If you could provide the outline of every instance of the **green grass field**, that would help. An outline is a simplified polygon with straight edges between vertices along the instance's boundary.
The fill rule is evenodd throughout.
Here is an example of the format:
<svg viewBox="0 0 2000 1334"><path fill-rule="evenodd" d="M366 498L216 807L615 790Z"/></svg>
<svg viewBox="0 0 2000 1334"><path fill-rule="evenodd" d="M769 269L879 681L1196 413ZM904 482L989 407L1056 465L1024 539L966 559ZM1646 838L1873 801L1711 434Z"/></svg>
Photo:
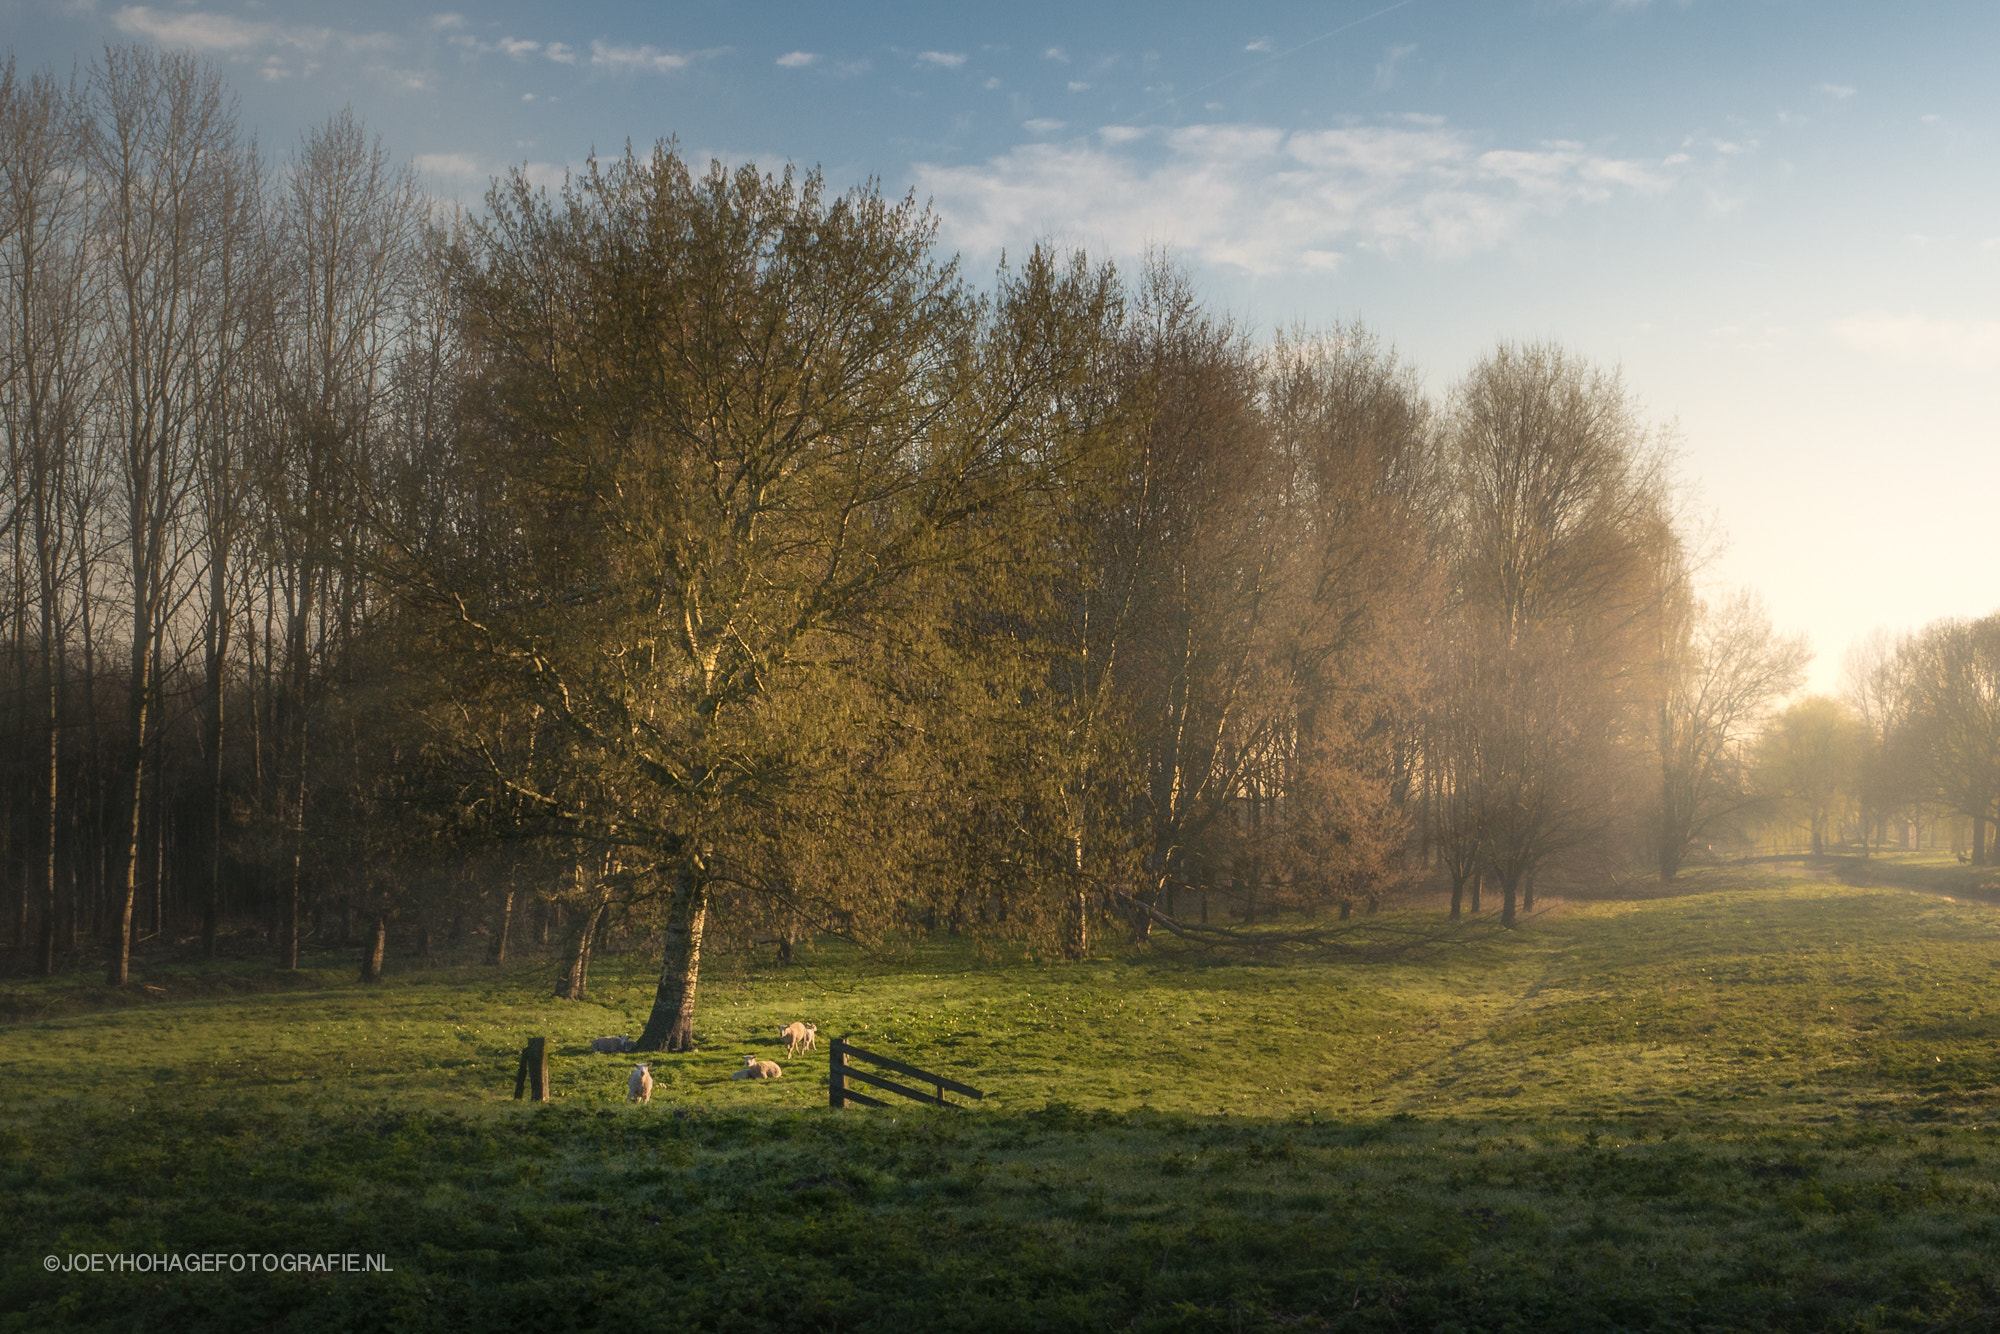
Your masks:
<svg viewBox="0 0 2000 1334"><path fill-rule="evenodd" d="M724 957L706 974L695 1055L655 1058L655 1103L624 1103L631 1058L588 1054L590 1036L639 1030L651 995L650 959L600 961L588 1003L551 1001L546 967L433 969L361 988L344 957L285 982L245 965L155 967L136 996L109 997L89 979L0 983L0 1199L0 1329L448 1329L1978 1329L2000 1327L2000 909L1939 892L1977 893L1977 877L1949 865L1889 859L1839 882L1781 867L1693 872L1674 895L1562 904L1509 934L1482 929L1424 959L1387 964L1222 961L1164 947L1067 966L988 958L947 940L875 957L824 945L787 968ZM786 1061L775 1029L795 1018L990 1091L975 1110L829 1110L824 1054ZM380 1254L393 1273L45 1273L47 1256L213 1252ZM551 1037L555 1100L545 1107L511 1101L516 1054L532 1033ZM746 1052L786 1064L780 1081L731 1082Z"/></svg>

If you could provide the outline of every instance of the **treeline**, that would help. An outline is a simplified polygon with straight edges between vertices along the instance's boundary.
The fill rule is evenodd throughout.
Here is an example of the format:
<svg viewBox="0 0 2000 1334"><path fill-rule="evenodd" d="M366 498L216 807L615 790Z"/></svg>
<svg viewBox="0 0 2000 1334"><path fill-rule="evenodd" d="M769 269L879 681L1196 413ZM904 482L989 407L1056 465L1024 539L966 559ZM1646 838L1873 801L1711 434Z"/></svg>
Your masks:
<svg viewBox="0 0 2000 1334"><path fill-rule="evenodd" d="M1663 438L1610 374L1553 345L1499 345L1438 404L1388 348L1355 326L1252 339L1161 260L1132 274L1038 246L976 288L936 249L934 219L916 203L756 169L691 171L670 147L589 165L552 194L510 175L475 216L443 215L346 113L267 164L242 133L219 75L195 59L114 49L80 81L0 77L6 505L4 850L15 946L46 972L84 937L111 943L121 983L135 939L253 922L288 968L306 943L362 943L364 976L378 976L389 926L484 933L497 959L524 928L560 938L566 994L581 995L591 955L614 926L648 933L664 951L648 1049L687 1045L703 944L924 928L1010 937L1080 958L1098 931L1198 933L1284 909L1362 910L1435 877L1458 913L1492 897L1508 923L1551 880L1647 864L1666 877L1751 791L1745 744L1806 661L1748 596L1702 604Z"/></svg>
<svg viewBox="0 0 2000 1334"><path fill-rule="evenodd" d="M1754 788L1766 799L1765 812L1774 822L1795 821L1816 855L1833 842L1859 843L1865 855L1879 845L1912 846L1935 841L1936 827L1945 825L1949 842L1973 865L1990 865L2000 851L1990 833L2000 826L2000 612L1977 620L1945 619L1899 638L1880 631L1853 646L1843 664L1841 695L1809 697L1784 710L1761 735L1754 751Z"/></svg>

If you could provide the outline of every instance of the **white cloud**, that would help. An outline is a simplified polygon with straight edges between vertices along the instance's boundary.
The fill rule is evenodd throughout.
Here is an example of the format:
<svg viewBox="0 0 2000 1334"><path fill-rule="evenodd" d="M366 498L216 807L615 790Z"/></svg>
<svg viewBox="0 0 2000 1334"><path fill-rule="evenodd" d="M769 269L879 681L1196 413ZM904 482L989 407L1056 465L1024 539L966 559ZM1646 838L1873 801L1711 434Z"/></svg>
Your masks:
<svg viewBox="0 0 2000 1334"><path fill-rule="evenodd" d="M996 76L990 76L983 83L983 88L990 91L998 89L1003 86L1001 80Z"/></svg>
<svg viewBox="0 0 2000 1334"><path fill-rule="evenodd" d="M1843 101L1853 97L1858 90L1851 86L1829 83L1824 83L1819 86L1820 91L1838 100Z"/></svg>
<svg viewBox="0 0 2000 1334"><path fill-rule="evenodd" d="M691 57L684 54L660 50L650 45L630 46L616 45L599 40L592 40L590 65L617 73L636 72L663 73L684 68L691 62Z"/></svg>
<svg viewBox="0 0 2000 1334"><path fill-rule="evenodd" d="M112 14L113 26L124 35L147 39L166 46L230 56L243 56L277 50L308 56L332 49L348 52L378 52L393 48L396 40L384 33L350 33L326 27L282 24L194 10L167 12L144 6L126 6Z"/></svg>
<svg viewBox="0 0 2000 1334"><path fill-rule="evenodd" d="M936 68L955 69L963 65L968 57L961 53L933 51L925 51L918 54L917 59L919 64Z"/></svg>
<svg viewBox="0 0 2000 1334"><path fill-rule="evenodd" d="M419 154L412 161L418 171L452 179L475 179L487 175L477 157L467 152Z"/></svg>
<svg viewBox="0 0 2000 1334"><path fill-rule="evenodd" d="M933 198L954 245L981 254L1041 233L1077 234L1126 256L1163 242L1189 250L1201 260L1261 274L1338 269L1353 250L1459 256L1497 246L1536 217L1623 197L1657 194L1670 188L1679 172L1665 163L1612 158L1564 140L1529 149L1481 149L1467 136L1450 128L1386 125L1294 132L1259 125L1213 124L1170 129L1106 126L1086 138L1058 144L1025 144L977 166L920 166L916 189Z"/></svg>
<svg viewBox="0 0 2000 1334"><path fill-rule="evenodd" d="M819 58L816 53L801 51L792 51L776 58L774 64L786 68L803 68L816 63Z"/></svg>
<svg viewBox="0 0 2000 1334"><path fill-rule="evenodd" d="M1065 121L1046 118L1035 118L1023 122L1023 128L1034 134L1047 134L1057 132L1065 127Z"/></svg>
<svg viewBox="0 0 2000 1334"><path fill-rule="evenodd" d="M1838 320L1832 327L1837 338L1855 349L1900 361L1923 362L1970 368L2000 367L2000 321L1939 318L1915 314L1898 316L1880 312L1871 312Z"/></svg>
<svg viewBox="0 0 2000 1334"><path fill-rule="evenodd" d="M1260 38L1245 45L1243 50L1247 52L1254 52L1258 53L1269 52L1272 48L1269 39Z"/></svg>
<svg viewBox="0 0 2000 1334"><path fill-rule="evenodd" d="M575 65L578 59L578 53L565 43L551 42L545 46L543 53L550 61L565 65Z"/></svg>
<svg viewBox="0 0 2000 1334"><path fill-rule="evenodd" d="M541 49L541 43L529 40L518 40L511 37L505 37L497 44L497 48L501 53L518 60Z"/></svg>
<svg viewBox="0 0 2000 1334"><path fill-rule="evenodd" d="M1043 53L1043 58L1063 63L1069 63L1070 57L1062 47L1049 47Z"/></svg>
<svg viewBox="0 0 2000 1334"><path fill-rule="evenodd" d="M462 29L467 23L463 15L453 12L439 12L430 19L430 25L434 30L447 31Z"/></svg>
<svg viewBox="0 0 2000 1334"><path fill-rule="evenodd" d="M1089 82L1079 81L1069 81L1067 85L1068 90L1072 92L1077 92L1089 90L1092 86Z"/></svg>

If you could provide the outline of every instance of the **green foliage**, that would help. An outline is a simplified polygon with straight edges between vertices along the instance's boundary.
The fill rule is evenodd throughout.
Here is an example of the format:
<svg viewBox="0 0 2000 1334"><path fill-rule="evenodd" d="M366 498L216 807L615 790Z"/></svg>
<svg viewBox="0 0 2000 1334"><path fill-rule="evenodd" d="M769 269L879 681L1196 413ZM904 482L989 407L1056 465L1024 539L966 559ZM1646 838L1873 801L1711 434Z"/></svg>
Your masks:
<svg viewBox="0 0 2000 1334"><path fill-rule="evenodd" d="M725 955L711 972L699 1052L656 1058L653 1105L623 1102L627 1058L588 1054L588 1037L631 1030L651 993L643 961L601 960L587 1004L551 1002L538 969L440 969L361 987L330 967L312 988L239 998L213 994L109 1012L63 1012L0 1031L0 1190L7 1195L0 1329L157 1328L824 1328L998 1328L1976 1328L2000 1309L1994 1248L2000 1137L1990 1125L2000 1014L1988 1001L2000 923L1984 905L1733 869L1685 872L1676 896L1569 904L1511 934L1424 959L1365 968L1217 962L1163 950L1054 968L934 941L875 956L824 943L780 969ZM824 1037L838 1032L991 1091L975 1109L826 1109ZM385 1254L393 1275L45 1275L47 1253L274 1250ZM543 1108L510 1101L515 1055L534 1032L552 1037L555 1102ZM818 1020L822 1053L790 1061L777 1048L778 1023ZM783 1080L730 1082L745 1051L781 1060ZM13 1005L56 1004L55 984L27 983Z"/></svg>

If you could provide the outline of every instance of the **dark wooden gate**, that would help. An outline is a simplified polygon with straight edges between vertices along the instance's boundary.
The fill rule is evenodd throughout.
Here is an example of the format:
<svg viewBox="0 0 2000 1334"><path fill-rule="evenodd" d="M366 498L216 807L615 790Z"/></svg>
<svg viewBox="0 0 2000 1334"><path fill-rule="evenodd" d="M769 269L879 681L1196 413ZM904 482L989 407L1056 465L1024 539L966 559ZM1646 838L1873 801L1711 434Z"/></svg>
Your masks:
<svg viewBox="0 0 2000 1334"><path fill-rule="evenodd" d="M876 1098L850 1090L848 1080L856 1081L920 1102L940 1106L955 1107L943 1097L947 1090L975 1099L984 1099L984 1093L969 1086L914 1066L872 1053L854 1046L843 1038L833 1038L830 1044L830 1105L837 1109L852 1103L875 1107L885 1107L890 1105ZM899 1083L848 1064L850 1057L932 1086L937 1090L935 1095Z"/></svg>

